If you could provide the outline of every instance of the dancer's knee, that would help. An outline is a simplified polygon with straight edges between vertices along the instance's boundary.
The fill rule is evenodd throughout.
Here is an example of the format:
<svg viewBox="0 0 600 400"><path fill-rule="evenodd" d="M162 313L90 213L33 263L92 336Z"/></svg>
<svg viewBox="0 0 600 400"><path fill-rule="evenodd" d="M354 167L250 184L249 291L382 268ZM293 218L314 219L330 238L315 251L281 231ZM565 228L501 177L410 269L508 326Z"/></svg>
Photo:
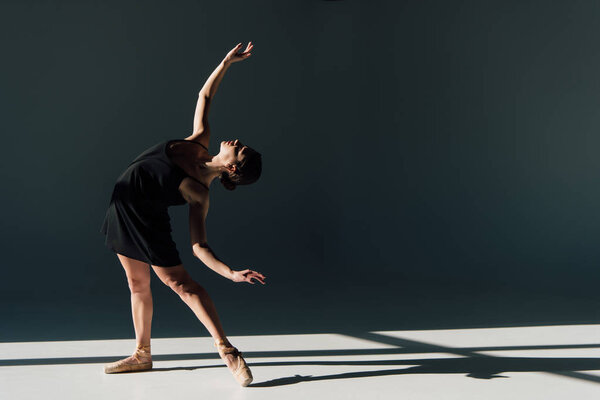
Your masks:
<svg viewBox="0 0 600 400"><path fill-rule="evenodd" d="M130 290L131 293L134 294L145 293L150 292L150 280L148 279L144 279L128 278L128 286Z"/></svg>
<svg viewBox="0 0 600 400"><path fill-rule="evenodd" d="M173 291L180 295L190 293L194 293L201 294L206 292L204 288L195 281L188 275L188 276L182 279L171 280L168 285Z"/></svg>

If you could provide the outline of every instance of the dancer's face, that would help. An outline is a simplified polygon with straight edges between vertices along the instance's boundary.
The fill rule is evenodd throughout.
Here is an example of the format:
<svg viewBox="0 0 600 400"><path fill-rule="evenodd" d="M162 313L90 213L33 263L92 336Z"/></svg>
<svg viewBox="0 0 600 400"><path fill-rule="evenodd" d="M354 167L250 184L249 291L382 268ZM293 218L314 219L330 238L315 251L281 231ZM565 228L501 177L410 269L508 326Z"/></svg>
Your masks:
<svg viewBox="0 0 600 400"><path fill-rule="evenodd" d="M220 147L220 153L221 158L227 165L232 164L234 165L244 160L249 150L248 146L243 145L240 141L236 139L237 140L222 141Z"/></svg>

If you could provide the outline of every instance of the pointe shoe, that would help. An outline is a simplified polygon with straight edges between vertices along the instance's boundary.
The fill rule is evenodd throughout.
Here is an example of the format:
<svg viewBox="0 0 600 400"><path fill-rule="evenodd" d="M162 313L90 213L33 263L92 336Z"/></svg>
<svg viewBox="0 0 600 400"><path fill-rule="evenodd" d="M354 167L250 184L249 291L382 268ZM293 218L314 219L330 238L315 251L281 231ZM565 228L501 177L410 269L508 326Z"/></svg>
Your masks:
<svg viewBox="0 0 600 400"><path fill-rule="evenodd" d="M236 348L226 339L216 339L214 345L222 358L228 354L232 354L237 361L237 366L236 370L232 372L233 376L240 385L246 387L252 382L253 378L252 374L243 357L241 352Z"/></svg>
<svg viewBox="0 0 600 400"><path fill-rule="evenodd" d="M104 365L104 371L106 374L126 372L149 370L152 369L152 363L150 351L150 345L146 346L138 345L133 355L124 359Z"/></svg>

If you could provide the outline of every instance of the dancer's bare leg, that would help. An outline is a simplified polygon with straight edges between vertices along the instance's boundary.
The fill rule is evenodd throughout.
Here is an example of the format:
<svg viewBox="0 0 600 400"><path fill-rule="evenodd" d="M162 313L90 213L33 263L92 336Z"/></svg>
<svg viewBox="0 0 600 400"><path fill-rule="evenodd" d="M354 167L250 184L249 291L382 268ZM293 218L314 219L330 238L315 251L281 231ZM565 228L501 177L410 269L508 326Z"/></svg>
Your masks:
<svg viewBox="0 0 600 400"><path fill-rule="evenodd" d="M132 355L124 359L113 362L105 365L104 373L109 373L126 372L134 370L146 370L152 368L152 363L150 343L151 327L153 308L152 295L150 289L150 269L148 264L117 253L117 255L126 273L128 284L131 294L131 307L136 339L136 349Z"/></svg>
<svg viewBox="0 0 600 400"><path fill-rule="evenodd" d="M151 331L151 325L153 313L153 303L150 285L150 270L149 265L141 261L130 258L120 254L117 255L125 270L129 287L131 294L131 303L132 315L136 338L136 344L145 346L150 345Z"/></svg>
<svg viewBox="0 0 600 400"><path fill-rule="evenodd" d="M161 281L172 289L190 308L215 340L220 339L227 340L226 336L217 313L214 303L205 289L191 278L189 274L181 264L173 267L163 267L152 265L152 267ZM224 359L228 367L232 369L237 366L232 355L228 354Z"/></svg>

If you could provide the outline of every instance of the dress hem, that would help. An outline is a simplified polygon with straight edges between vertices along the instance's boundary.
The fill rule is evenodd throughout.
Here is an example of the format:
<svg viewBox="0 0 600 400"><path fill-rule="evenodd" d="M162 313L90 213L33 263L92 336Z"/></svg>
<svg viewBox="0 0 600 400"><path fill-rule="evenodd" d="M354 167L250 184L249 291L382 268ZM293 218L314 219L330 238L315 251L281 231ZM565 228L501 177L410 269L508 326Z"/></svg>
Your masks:
<svg viewBox="0 0 600 400"><path fill-rule="evenodd" d="M118 254L117 253L132 259L143 262L149 265L153 265L155 266L168 268L169 267L175 267L181 264L182 264L181 260L175 264L171 265L159 265L145 259L143 260L139 259L139 256L134 256L130 255L125 252L118 250L117 250L113 247L107 244L106 247L112 251L116 254Z"/></svg>

